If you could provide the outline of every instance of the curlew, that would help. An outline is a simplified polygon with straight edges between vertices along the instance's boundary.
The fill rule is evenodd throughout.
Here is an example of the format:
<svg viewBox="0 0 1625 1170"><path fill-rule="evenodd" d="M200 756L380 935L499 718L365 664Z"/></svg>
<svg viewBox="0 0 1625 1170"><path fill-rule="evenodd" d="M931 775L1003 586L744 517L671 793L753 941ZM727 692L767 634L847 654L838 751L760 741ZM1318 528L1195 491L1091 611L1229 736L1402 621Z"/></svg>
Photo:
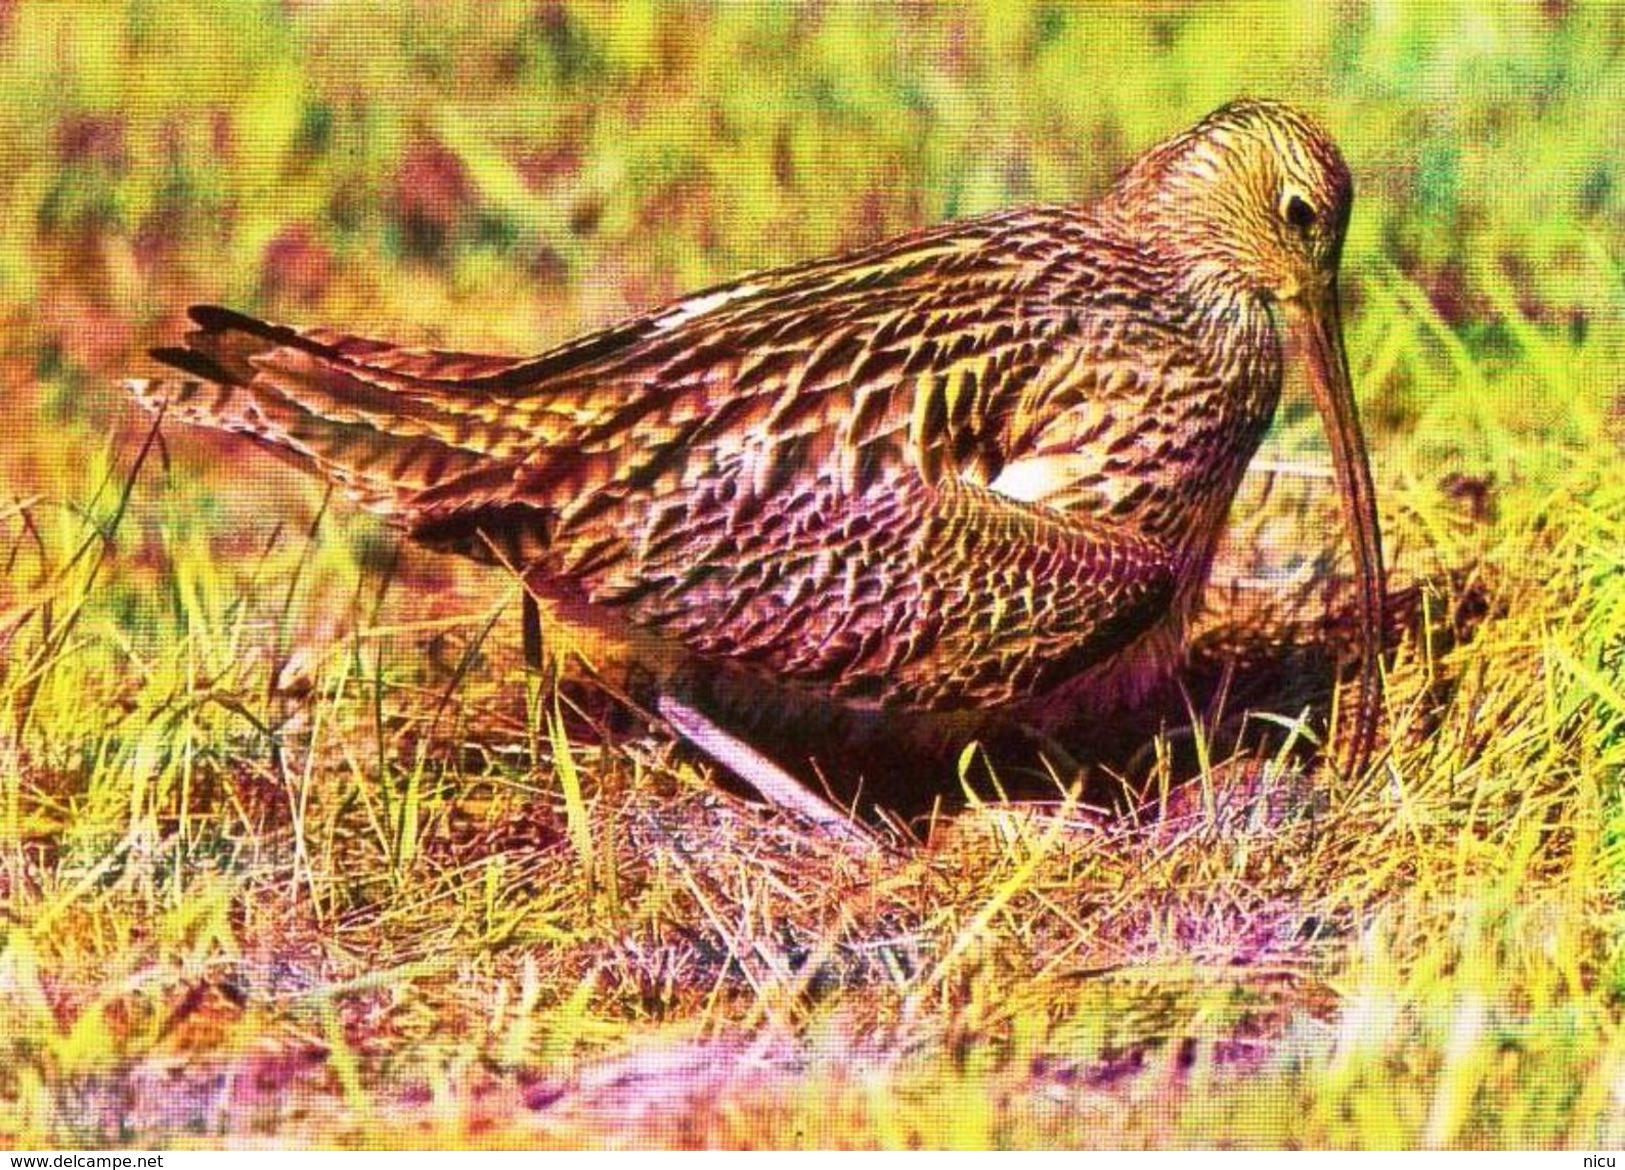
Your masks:
<svg viewBox="0 0 1625 1170"><path fill-rule="evenodd" d="M1373 487L1341 335L1336 276L1353 193L1349 169L1326 131L1282 103L1236 101L1141 155L1094 204L1027 207L940 226L827 259L745 276L527 358L410 349L323 329L299 330L215 307L194 307L184 346L153 351L184 376L129 383L143 404L189 422L238 433L339 484L423 545L512 566L554 617L661 662L659 710L676 731L759 788L833 826L841 816L797 795L774 763L701 709L692 680L719 674L775 694L882 712L999 717L1041 725L1065 711L1111 719L1178 675L1186 632L1235 493L1278 405L1286 354L1301 354L1330 445L1358 575L1363 645L1354 710L1340 753L1350 770L1370 762L1380 709L1383 565Z"/></svg>

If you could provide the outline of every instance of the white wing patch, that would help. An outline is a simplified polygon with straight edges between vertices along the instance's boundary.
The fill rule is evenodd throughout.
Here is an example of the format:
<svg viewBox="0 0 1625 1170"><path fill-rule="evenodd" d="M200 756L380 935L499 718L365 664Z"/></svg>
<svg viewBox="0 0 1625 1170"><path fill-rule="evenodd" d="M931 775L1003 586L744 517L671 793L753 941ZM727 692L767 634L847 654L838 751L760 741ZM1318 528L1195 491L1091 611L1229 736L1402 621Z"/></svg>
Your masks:
<svg viewBox="0 0 1625 1170"><path fill-rule="evenodd" d="M1094 466L1095 460L1087 454L1073 453L1034 455L1013 461L1004 466L997 477L988 485L988 489L1015 501L1027 503L1040 503L1071 488Z"/></svg>
<svg viewBox="0 0 1625 1170"><path fill-rule="evenodd" d="M763 292L762 286L746 284L720 290L688 299L679 303L668 312L654 320L653 325L657 331L669 331L734 301Z"/></svg>

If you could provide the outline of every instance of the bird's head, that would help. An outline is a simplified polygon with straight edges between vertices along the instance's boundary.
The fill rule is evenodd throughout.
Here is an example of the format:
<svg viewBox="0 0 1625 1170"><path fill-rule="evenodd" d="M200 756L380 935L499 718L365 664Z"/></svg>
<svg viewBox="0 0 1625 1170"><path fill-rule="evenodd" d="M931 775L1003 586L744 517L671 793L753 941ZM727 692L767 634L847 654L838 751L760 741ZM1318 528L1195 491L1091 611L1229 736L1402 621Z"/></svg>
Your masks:
<svg viewBox="0 0 1625 1170"><path fill-rule="evenodd" d="M1150 246L1178 258L1193 281L1282 303L1323 294L1334 283L1353 198L1352 178L1342 155L1326 131L1298 111L1275 101L1243 100L1222 107L1193 127L1147 151L1124 175L1116 187L1117 205Z"/></svg>
<svg viewBox="0 0 1625 1170"><path fill-rule="evenodd" d="M1336 279L1354 194L1350 170L1328 133L1308 117L1278 102L1245 100L1225 105L1188 130L1148 150L1121 178L1107 202L1136 243L1162 260L1190 293L1196 310L1221 313L1238 298L1253 297L1266 303L1290 350L1305 359L1312 394L1325 424L1361 584L1363 651L1361 716L1351 753L1354 763L1363 763L1374 739L1385 591L1383 563L1374 491L1342 336Z"/></svg>

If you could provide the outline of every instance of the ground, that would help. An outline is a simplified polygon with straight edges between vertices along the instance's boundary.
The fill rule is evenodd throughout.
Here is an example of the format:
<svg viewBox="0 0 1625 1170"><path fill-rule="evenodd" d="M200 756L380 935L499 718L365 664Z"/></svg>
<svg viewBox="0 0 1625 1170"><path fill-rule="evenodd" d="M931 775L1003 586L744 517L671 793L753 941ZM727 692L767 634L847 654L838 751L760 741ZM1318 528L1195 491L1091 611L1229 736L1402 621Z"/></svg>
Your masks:
<svg viewBox="0 0 1625 1170"><path fill-rule="evenodd" d="M1625 303L1618 127L1625 16L1581 5L1207 6L1141 15L1042 4L961 8L499 5L495 8L161 3L0 5L0 303L7 428L0 485L0 1142L14 1146L425 1145L1610 1147L1625 1143L1625 974L1620 897L1625 871L1625 482L1620 479ZM755 805L637 716L525 672L513 582L418 551L289 470L228 440L152 427L116 387L198 300L476 351L535 349L707 282L997 205L1088 197L1136 150L1242 92L1283 97L1315 111L1345 146L1359 189L1343 275L1349 340L1404 618L1396 627L1380 766L1340 777L1311 749L1325 709L1288 703L1280 677L1335 653L1341 540L1314 412L1292 394L1237 508L1192 677L1262 679L1148 737L1131 774L1014 805L992 799L976 752L943 775L941 808L892 825L889 848L866 854ZM1269 751L1225 760L1237 704L1280 733Z"/></svg>

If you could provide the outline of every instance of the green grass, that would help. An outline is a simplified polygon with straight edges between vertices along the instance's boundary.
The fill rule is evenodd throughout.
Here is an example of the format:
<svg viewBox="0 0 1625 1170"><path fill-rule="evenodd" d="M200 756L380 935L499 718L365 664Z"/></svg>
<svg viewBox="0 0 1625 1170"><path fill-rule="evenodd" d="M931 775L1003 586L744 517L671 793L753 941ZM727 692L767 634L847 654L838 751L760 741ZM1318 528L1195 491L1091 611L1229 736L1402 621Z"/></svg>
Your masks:
<svg viewBox="0 0 1625 1170"><path fill-rule="evenodd" d="M958 10L498 5L494 14L388 5L145 3L21 3L0 19L0 293L8 430L0 464L0 1140L5 1145L534 1145L1612 1147L1625 1143L1625 921L1625 482L1620 476L1625 331L1618 13L1602 6L1437 4L1352 11L1288 4L1130 10L1004 4ZM1389 672L1386 764L1358 785L1300 768L1213 767L1141 815L979 806L920 828L926 845L866 859L724 793L664 738L576 713L522 671L513 583L412 550L271 460L169 427L160 444L115 385L198 299L463 348L532 349L711 280L1010 202L1087 197L1135 150L1242 92L1282 96L1318 112L1346 147L1360 191L1344 272L1349 337L1397 580L1426 599ZM1340 540L1329 490L1287 474L1267 498L1255 476L1221 577L1258 552L1288 564L1333 554ZM1288 401L1266 454L1302 466L1325 452L1312 411Z"/></svg>

